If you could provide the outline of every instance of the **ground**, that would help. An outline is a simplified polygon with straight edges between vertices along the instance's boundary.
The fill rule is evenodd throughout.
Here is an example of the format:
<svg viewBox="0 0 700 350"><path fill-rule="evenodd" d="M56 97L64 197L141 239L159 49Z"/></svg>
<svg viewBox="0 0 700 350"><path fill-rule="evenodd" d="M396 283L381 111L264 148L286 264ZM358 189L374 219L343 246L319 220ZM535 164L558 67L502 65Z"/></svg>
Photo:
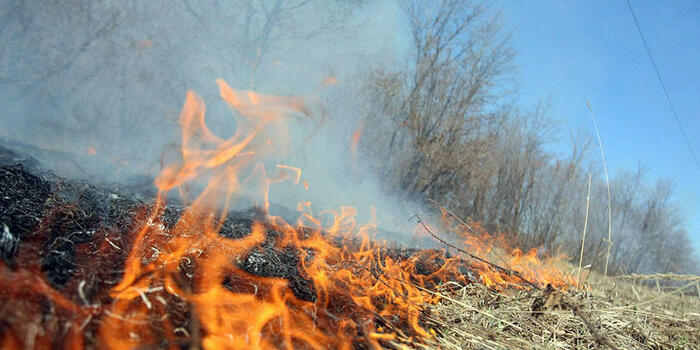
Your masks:
<svg viewBox="0 0 700 350"><path fill-rule="evenodd" d="M407 300L406 310L417 310L418 324L428 335L417 333L397 313L388 316L356 311L347 315L370 315L366 322L374 322L373 333L359 329L353 347L380 346L390 348L490 349L697 349L700 342L700 277L671 275L603 277L596 273L584 274L582 286L559 289L527 286L491 288L480 282L470 267L468 256L460 257L451 273L438 278L435 274L452 257L436 250L417 250L393 248L381 251L396 262L413 261L414 275L407 279L392 280L385 267L360 264L360 260L347 262L354 274L363 275L367 288L387 287L396 294L393 300L372 299L373 303L385 306ZM11 347L22 342L20 335L41 334L37 339L55 347L67 346L66 331L75 329L78 314L91 312L114 301L109 292L119 281L128 249L149 205L127 189L110 189L77 181L68 181L37 169L37 161L5 149L0 149L0 299L0 338L3 346ZM302 255L311 260L313 252L306 254L277 246L281 233L273 228L266 230L266 240L235 262L240 270L255 276L285 279L299 306L318 302L314 283L299 270ZM192 316L192 305L162 293L166 314L176 327L174 339L189 346L197 346L198 322ZM253 220L265 220L260 212L229 213L219 233L225 239L239 239L250 234ZM85 320L80 333L86 347L96 347L101 320L96 316ZM428 304L410 305L405 293L408 284L433 297ZM164 227L172 227L184 210L173 203L161 214ZM196 265L180 264L177 270L185 284L196 278ZM224 286L231 291L243 288L235 279L224 280ZM561 260L560 270L575 276L576 268ZM341 314L330 305L325 313ZM384 339L378 333L396 335ZM363 342L376 336L377 342Z"/></svg>
<svg viewBox="0 0 700 350"><path fill-rule="evenodd" d="M675 289L659 292L653 284L641 285L640 280L605 278L593 273L584 288L571 290L562 293L573 306L556 300L549 305L538 305L542 292L523 290L512 293L490 290L479 284L468 285L447 296L434 310L431 321L439 331L436 336L437 342L442 348L457 349L471 348L478 349L587 349L606 348L590 332L589 327L594 327L620 349L700 349L700 299L698 295L700 278L684 278L674 283ZM572 306L578 307L586 322L572 311Z"/></svg>

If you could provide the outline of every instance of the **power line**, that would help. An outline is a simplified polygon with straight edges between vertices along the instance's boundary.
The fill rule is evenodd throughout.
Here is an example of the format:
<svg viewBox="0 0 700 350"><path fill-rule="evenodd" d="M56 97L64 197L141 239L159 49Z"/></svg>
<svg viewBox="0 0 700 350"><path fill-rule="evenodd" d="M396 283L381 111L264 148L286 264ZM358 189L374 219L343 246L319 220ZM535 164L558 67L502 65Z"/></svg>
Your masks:
<svg viewBox="0 0 700 350"><path fill-rule="evenodd" d="M691 144L683 126L679 118L674 105L656 64L646 39L641 29L635 14L630 3L630 0L626 0L627 6L634 21L635 25L644 45L649 58L666 98L668 104L680 130L683 136L687 146L699 170L700 170L700 162Z"/></svg>

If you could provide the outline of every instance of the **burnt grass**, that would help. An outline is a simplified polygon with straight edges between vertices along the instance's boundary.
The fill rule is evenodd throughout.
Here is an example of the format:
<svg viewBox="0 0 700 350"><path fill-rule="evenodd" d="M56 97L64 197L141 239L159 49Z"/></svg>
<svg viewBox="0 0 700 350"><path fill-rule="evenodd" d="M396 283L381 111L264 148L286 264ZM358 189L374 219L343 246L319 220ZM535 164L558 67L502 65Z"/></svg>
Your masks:
<svg viewBox="0 0 700 350"><path fill-rule="evenodd" d="M0 148L0 238L0 257L5 265L12 267L27 267L30 263L39 261L41 270L52 287L61 289L74 277L88 272L81 268L78 253L101 249L96 245L113 244L119 248L113 248L122 254L109 254L111 258L120 257L125 258L130 237L137 226L137 221L149 207L136 193L124 194L84 182L66 180L49 173L38 170L36 161L5 148ZM263 244L252 249L246 258L236 263L242 270L263 277L275 277L288 279L296 297L313 302L316 296L310 281L300 276L298 269L298 254L290 249L275 248L275 242L281 233L268 229L267 239ZM254 209L244 212L233 212L229 214L220 231L222 238L239 239L249 234L254 221L264 220L264 215L259 211ZM162 215L166 227L172 227L182 214L183 208L176 203L167 207ZM29 253L37 254L38 260L24 258Z"/></svg>
<svg viewBox="0 0 700 350"><path fill-rule="evenodd" d="M7 271L28 271L42 274L50 286L77 305L107 305L112 300L108 293L120 281L125 260L133 243L134 236L147 217L152 199L141 199L142 194L125 187L98 186L84 181L64 179L40 168L39 163L32 158L0 146L0 258L4 266L0 275L1 286L6 287ZM282 234L269 226L265 242L251 249L244 258L234 262L240 269L254 275L287 279L291 291L299 300L316 302L316 291L312 281L300 273L298 266L301 253L292 248L280 248L275 244ZM219 233L223 237L233 239L242 238L250 233L253 222L264 220L264 214L255 208L244 212L229 212ZM428 275L438 270L445 262L446 255L427 254L423 251L397 248L385 249L384 253L396 260L402 260L417 256L416 273ZM190 311L185 302L169 301L171 317L184 328L190 328ZM175 202L165 208L162 219L166 227L172 227L185 210ZM0 294L0 300L8 301L0 310L6 316L27 304ZM6 332L23 332L11 322L22 322L3 315L0 319L0 336ZM88 346L94 340L98 321L94 320L88 323L84 331ZM238 285L236 280L226 279L223 286L234 291L245 290L250 287ZM196 267L180 264L184 278L190 278ZM39 306L33 312L47 313L46 307ZM468 274L467 267L461 267L459 271ZM314 252L307 252L303 256L312 257Z"/></svg>
<svg viewBox="0 0 700 350"><path fill-rule="evenodd" d="M3 147L0 139L0 339L30 335L40 340L37 347L62 348L72 344L66 336L77 327L85 348L100 348L98 333L102 317L79 315L82 309L97 310L114 302L109 293L122 277L125 260L133 244L134 236L146 221L152 208L153 189L140 181L132 185L96 185L84 181L64 179L42 168L38 161L22 153ZM568 296L581 305L576 307L591 317L593 327L569 310L551 311L533 317L542 306L537 292L522 290L511 296L489 289L480 283L466 262L459 259L450 281L463 280L466 284L454 298L422 311L421 325L436 331L441 348L485 348L482 344L491 344L493 348L595 348L603 346L598 338L589 335L591 327L598 328L622 348L697 348L698 338L697 300L670 294L653 293L638 285L605 279L596 282L600 286L591 291L581 290ZM315 302L317 295L313 282L299 271L300 257L313 258L314 251L301 252L289 247L279 247L280 233L269 224L266 228L266 240L232 263L248 274L285 279L296 299ZM176 344L168 343L165 336L142 348L197 348L199 323L190 303L169 293L162 293L167 307L159 313L154 311L149 330L154 334L164 334L165 329L159 329L162 315L167 316L176 331ZM416 278L431 275L442 267L450 256L443 251L394 248L382 249L380 254L398 261L413 260ZM250 235L252 223L266 220L260 210L229 213L219 233L223 238L238 239ZM331 293L326 313L331 321L354 307L351 300L340 293ZM197 274L199 268L194 259L182 259L177 282L186 287ZM397 315L386 318L375 315L374 324L401 333L411 328ZM176 224L185 209L171 200L160 217L168 229ZM223 281L223 286L235 292L252 292L250 283L239 275L233 274ZM439 285L444 281L423 279L425 287L447 292L455 283ZM46 294L48 286L79 309L71 310ZM368 348L367 335L358 331L353 348ZM369 316L365 313L354 320L363 325ZM380 297L372 302L378 304L391 302ZM474 306L486 311L482 313L473 312ZM353 242L346 239L341 243L352 246ZM265 333L275 335L274 329Z"/></svg>

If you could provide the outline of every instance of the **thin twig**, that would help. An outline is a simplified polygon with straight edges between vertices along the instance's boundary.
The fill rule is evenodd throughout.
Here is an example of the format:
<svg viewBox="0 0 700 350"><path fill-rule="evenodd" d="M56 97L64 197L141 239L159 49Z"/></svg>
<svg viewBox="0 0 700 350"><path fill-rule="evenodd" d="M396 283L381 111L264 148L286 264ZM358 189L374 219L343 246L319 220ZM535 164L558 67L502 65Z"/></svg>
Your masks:
<svg viewBox="0 0 700 350"><path fill-rule="evenodd" d="M418 221L429 234L434 238L444 245L454 249L461 253L466 255L470 257L509 275L515 276L524 282L537 290L541 290L541 288L536 284L528 280L515 270L509 269L503 267L493 263L485 259L470 253L444 240L432 232L417 214L410 218L415 217Z"/></svg>
<svg viewBox="0 0 700 350"><path fill-rule="evenodd" d="M478 239L485 245L488 246L489 244L469 225L449 210L436 201L430 198L427 199L438 207L446 212L460 223L466 228ZM506 260L499 254L498 254L497 250L490 251L499 258L503 264L505 264L508 269L512 269Z"/></svg>
<svg viewBox="0 0 700 350"><path fill-rule="evenodd" d="M608 336L599 329L593 323L582 311L579 304L572 304L571 310L576 316L582 320L589 330L598 344L606 346L613 350L617 350L619 349L611 340Z"/></svg>

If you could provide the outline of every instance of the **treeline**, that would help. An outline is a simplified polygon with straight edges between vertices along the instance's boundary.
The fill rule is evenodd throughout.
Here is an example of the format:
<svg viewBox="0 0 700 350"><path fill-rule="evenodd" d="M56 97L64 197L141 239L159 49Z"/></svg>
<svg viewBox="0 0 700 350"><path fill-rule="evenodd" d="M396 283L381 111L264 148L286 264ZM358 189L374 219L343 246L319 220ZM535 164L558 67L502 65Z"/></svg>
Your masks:
<svg viewBox="0 0 700 350"><path fill-rule="evenodd" d="M162 151L179 138L177 116L186 89L194 89L213 101L217 95L213 81L219 76L237 83L236 87L299 93L313 89L328 72L318 68L325 65L358 71L362 87L328 103L335 106L350 99L361 100L365 126L362 146L387 191L413 196L419 201L435 199L460 216L482 222L493 233L502 233L521 248L536 247L551 254L562 252L577 260L585 217L589 173L592 177L585 262L603 270L609 244L611 273L670 271L678 273L699 272L687 233L673 203L671 182L650 180L644 167L614 174L610 181L611 203L609 207L597 142L584 132L572 132L567 153L555 153L550 146L562 132L550 118L545 103L526 110L515 104L514 53L493 9L479 2L460 0L386 0L392 10L398 2L404 14L386 13L387 22L404 15L413 44L405 64L380 69L345 47L354 45L368 52L361 39L378 36L378 29L364 34L366 27L392 29L359 20L384 10L377 2L357 1L262 0L240 1L110 1L80 2L5 0L0 7L0 40L9 49L0 51L0 120L3 124L0 136L74 154L86 154L79 173L95 173L106 178L122 178L133 173L156 173ZM228 113L208 113L208 122L223 136L235 130ZM608 208L612 214L612 242L608 242ZM111 169L96 161L109 158Z"/></svg>
<svg viewBox="0 0 700 350"><path fill-rule="evenodd" d="M364 122L372 126L365 137L364 150L378 161L373 163L387 191L409 195L419 201L436 200L459 216L482 222L491 233L501 233L522 248L535 248L551 254L564 253L578 261L586 213L589 173L591 178L586 241L583 260L595 270L604 271L610 244L609 274L659 272L698 273L698 263L682 220L673 201L672 181L650 179L644 167L617 173L610 178L610 204L598 144L590 135L583 132L570 133L568 152L558 154L549 146L561 132L547 113L546 103L525 112L513 103L513 52L494 12L484 5L455 0L444 0L438 5L431 2L408 2L405 7L411 26L415 51L406 68L399 70L377 70L367 81L369 104ZM609 211L612 219L609 227Z"/></svg>

